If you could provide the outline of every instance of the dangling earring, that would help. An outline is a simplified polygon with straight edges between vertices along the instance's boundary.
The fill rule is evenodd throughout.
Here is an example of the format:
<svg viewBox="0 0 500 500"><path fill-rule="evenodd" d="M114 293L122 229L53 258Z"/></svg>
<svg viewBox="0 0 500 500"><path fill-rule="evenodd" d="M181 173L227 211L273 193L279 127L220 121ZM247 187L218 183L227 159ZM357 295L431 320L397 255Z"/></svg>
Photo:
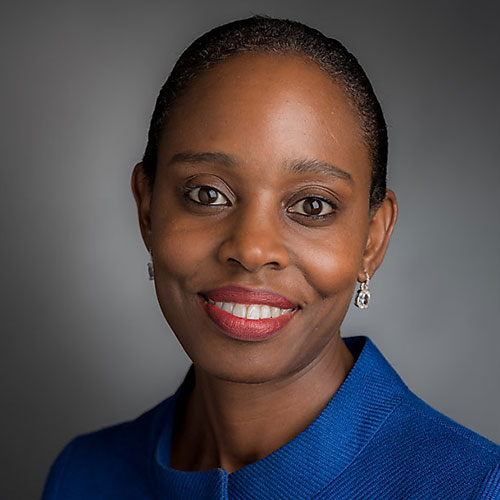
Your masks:
<svg viewBox="0 0 500 500"><path fill-rule="evenodd" d="M357 307L361 309L367 309L371 298L371 293L368 286L369 286L370 277L366 271L364 271L366 279L363 283L362 281L356 293L355 302L354 302Z"/></svg>
<svg viewBox="0 0 500 500"><path fill-rule="evenodd" d="M147 264L148 274L149 280L154 280L154 268L152 260L152 254L150 250L150 259L148 263Z"/></svg>

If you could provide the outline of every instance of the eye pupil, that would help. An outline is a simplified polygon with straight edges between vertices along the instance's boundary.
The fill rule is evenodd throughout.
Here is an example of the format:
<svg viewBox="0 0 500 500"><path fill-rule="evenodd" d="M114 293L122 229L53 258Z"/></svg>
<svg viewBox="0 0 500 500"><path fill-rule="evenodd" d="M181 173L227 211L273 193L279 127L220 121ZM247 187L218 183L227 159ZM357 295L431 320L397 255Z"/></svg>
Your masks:
<svg viewBox="0 0 500 500"><path fill-rule="evenodd" d="M303 205L304 211L309 214L312 215L317 215L321 213L322 209L322 202L319 200L314 198L311 198L304 200Z"/></svg>
<svg viewBox="0 0 500 500"><path fill-rule="evenodd" d="M203 203L211 203L217 200L217 191L211 188L207 187L201 187L198 194L199 200Z"/></svg>

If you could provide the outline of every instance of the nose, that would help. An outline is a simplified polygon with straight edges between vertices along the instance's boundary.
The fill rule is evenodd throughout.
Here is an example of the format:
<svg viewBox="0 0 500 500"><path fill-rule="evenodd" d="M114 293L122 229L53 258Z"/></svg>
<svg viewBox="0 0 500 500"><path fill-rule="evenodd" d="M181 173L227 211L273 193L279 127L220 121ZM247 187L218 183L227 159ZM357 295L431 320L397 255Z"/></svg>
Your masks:
<svg viewBox="0 0 500 500"><path fill-rule="evenodd" d="M279 214L267 204L257 202L249 203L246 207L242 206L237 208L230 218L225 239L219 247L218 256L221 263L237 263L250 272L257 272L266 265L274 269L283 269L289 265L290 256L283 238L283 227L279 220Z"/></svg>

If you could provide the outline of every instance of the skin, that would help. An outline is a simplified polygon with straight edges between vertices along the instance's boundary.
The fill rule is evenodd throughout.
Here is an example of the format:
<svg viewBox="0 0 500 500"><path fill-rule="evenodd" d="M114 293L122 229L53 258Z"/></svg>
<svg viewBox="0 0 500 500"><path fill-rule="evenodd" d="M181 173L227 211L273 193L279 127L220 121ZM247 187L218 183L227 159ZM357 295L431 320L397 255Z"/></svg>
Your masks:
<svg viewBox="0 0 500 500"><path fill-rule="evenodd" d="M132 173L132 188L138 209L140 228L146 247L152 251L155 270L155 286L162 313L195 366L196 384L177 409L171 452L171 467L189 471L224 467L229 473L262 458L294 438L314 420L342 384L355 361L340 336L340 328L351 301L355 283L373 275L382 262L397 216L396 196L390 189L378 211L369 210L371 167L368 150L362 140L359 122L342 90L315 64L297 55L254 54L235 55L200 75L177 101L159 144L157 177L151 186L139 162ZM201 307L198 294L225 285L234 285L271 290L288 298L301 306L294 319L272 338L254 343L229 338L212 322ZM295 173L286 168L287 162L300 159L312 159L327 162L349 174L350 180L337 175L312 172ZM174 154L216 152L232 156L232 166L220 161L172 162ZM217 189L216 206L196 204L202 194L196 190L185 196L183 189L203 185ZM323 220L314 220L306 203L318 195L332 202L320 204L322 214L332 214Z"/></svg>

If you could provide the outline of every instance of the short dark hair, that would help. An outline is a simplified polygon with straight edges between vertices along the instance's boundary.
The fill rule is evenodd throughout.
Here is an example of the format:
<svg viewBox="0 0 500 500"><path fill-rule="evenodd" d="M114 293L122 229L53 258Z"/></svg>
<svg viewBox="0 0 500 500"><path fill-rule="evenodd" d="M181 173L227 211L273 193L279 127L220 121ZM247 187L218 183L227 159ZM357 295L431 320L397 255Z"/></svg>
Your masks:
<svg viewBox="0 0 500 500"><path fill-rule="evenodd" d="M368 78L355 57L338 40L327 37L317 30L295 21L258 15L238 20L216 27L196 39L180 56L158 96L150 125L147 144L143 158L143 167L152 184L155 178L159 140L172 108L179 96L199 74L235 54L258 52L281 54L298 54L314 62L342 88L351 102L360 122L364 141L368 148L372 162L372 176L370 192L370 206L372 210L378 208L385 198L388 145L387 128L381 107Z"/></svg>

